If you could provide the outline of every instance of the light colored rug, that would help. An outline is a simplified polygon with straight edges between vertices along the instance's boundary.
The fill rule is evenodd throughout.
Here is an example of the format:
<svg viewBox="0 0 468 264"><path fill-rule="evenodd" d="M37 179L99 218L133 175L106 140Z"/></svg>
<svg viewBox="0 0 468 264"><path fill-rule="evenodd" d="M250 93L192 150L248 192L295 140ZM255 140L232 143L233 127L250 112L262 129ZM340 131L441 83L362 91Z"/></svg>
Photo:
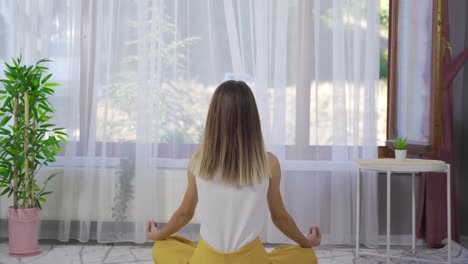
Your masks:
<svg viewBox="0 0 468 264"><path fill-rule="evenodd" d="M388 263L397 264L436 263L443 263L448 261L448 250L447 245L439 249L417 248L415 254L409 252L410 247L399 247L399 249L392 249L391 252L392 258L387 262L386 257L367 255L363 254L359 259L354 258L354 249L349 247L339 248L335 247L325 246L327 248L320 248L316 251L320 264L333 264L337 263L362 264L381 264ZM468 250L456 242L452 242L452 264L468 264ZM385 254L387 250L383 249L363 249L364 252L371 253Z"/></svg>
<svg viewBox="0 0 468 264"><path fill-rule="evenodd" d="M17 263L56 264L92 264L112 264L129 263L152 264L151 255L151 249L149 245L137 246L139 245L118 245L114 246L110 245L92 244L42 244L42 253L38 256L22 258L16 258L8 256L8 247L6 243L0 243L0 263L4 264ZM316 249L316 253L320 264L350 264L387 263L385 258L370 256L364 256L358 259L354 258L353 248L345 246L339 246L325 245ZM447 257L447 247L440 249L418 249L413 257L421 259L431 260L446 261ZM468 250L453 241L452 255L454 264L468 264ZM403 248L390 251L397 258L392 258L390 263L398 263L407 264L422 263L421 261L407 260L402 259L403 256L410 256ZM365 252L378 253L382 253L386 251L378 249L364 249Z"/></svg>

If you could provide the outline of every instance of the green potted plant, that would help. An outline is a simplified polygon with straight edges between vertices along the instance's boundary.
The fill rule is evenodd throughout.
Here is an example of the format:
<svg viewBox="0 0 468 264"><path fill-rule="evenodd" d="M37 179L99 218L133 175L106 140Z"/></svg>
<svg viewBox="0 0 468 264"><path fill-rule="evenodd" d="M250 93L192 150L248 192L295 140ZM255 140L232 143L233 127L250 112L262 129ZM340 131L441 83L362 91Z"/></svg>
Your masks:
<svg viewBox="0 0 468 264"><path fill-rule="evenodd" d="M13 196L13 205L8 209L9 229L9 252L13 255L34 255L40 252L37 237L37 228L39 221L39 215L42 203L47 201L45 196L52 192L44 190L47 184L56 174L50 175L39 187L36 176L41 167L55 161L56 154L63 151L59 143L63 142L67 143L67 135L63 129L50 122L54 111L48 97L54 94L54 88L59 84L48 82L53 74L47 74L48 68L43 65L50 61L46 59L39 60L35 65L23 65L21 55L18 59L13 59L11 64L5 63L6 68L4 71L5 79L0 80L0 135L0 196Z"/></svg>
<svg viewBox="0 0 468 264"><path fill-rule="evenodd" d="M395 158L398 160L404 160L406 159L407 149L407 142L406 138L402 137L398 137L396 140L395 145Z"/></svg>

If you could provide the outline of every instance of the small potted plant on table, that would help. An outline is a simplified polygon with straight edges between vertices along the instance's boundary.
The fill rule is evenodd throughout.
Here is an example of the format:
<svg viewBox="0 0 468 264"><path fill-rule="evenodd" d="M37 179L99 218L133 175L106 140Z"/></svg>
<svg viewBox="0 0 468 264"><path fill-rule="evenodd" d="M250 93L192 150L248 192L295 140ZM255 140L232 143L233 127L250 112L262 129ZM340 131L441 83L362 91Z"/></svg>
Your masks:
<svg viewBox="0 0 468 264"><path fill-rule="evenodd" d="M407 142L406 138L402 137L398 137L396 140L395 145L395 158L398 160L404 160L406 159L407 149Z"/></svg>
<svg viewBox="0 0 468 264"><path fill-rule="evenodd" d="M52 75L47 73L48 68L43 65L50 60L41 59L34 65L28 66L23 64L21 57L13 60L12 64L5 63L6 68L4 74L6 78L0 81L3 87L0 86L0 146L0 195L13 196L13 205L8 209L9 229L9 254L14 255L34 255L40 252L37 237L37 229L39 221L39 213L42 208L41 203L46 202L45 196L52 193L44 190L47 184L56 174L50 175L44 182L42 187L38 186L36 175L42 166L55 161L56 154L62 151L60 145L61 141L67 143L67 134L50 121L54 112L48 98L55 93L53 88L59 84L48 82Z"/></svg>

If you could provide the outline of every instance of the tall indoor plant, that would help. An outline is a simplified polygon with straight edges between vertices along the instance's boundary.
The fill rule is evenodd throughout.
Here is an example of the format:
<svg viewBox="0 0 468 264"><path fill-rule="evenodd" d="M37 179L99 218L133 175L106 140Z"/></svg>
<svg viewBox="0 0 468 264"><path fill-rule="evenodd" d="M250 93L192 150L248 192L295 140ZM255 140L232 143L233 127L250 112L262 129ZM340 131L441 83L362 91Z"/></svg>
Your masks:
<svg viewBox="0 0 468 264"><path fill-rule="evenodd" d="M46 59L39 60L35 65L24 65L21 56L13 60L11 64L5 63L6 68L4 71L5 79L0 80L3 85L0 86L0 187L2 191L0 195L13 196L13 205L8 209L9 229L9 248L10 254L21 255L37 254L40 250L37 240L37 228L41 203L46 201L45 196L52 192L44 191L47 183L55 174L49 176L40 188L36 176L42 166L55 161L56 154L62 151L60 143L66 141L67 134L61 128L57 128L55 124L50 122L54 111L48 97L54 94L54 88L59 84L48 82L53 74L47 74L48 68L43 65L50 61Z"/></svg>

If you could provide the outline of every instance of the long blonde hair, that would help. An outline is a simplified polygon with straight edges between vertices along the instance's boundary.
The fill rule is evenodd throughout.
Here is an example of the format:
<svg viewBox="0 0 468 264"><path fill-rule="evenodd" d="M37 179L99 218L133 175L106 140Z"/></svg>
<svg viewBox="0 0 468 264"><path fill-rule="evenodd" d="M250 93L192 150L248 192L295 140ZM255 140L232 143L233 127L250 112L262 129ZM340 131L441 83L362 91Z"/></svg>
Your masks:
<svg viewBox="0 0 468 264"><path fill-rule="evenodd" d="M193 156L190 168L193 174L199 176L200 178L209 180L213 178L215 174L220 173L223 182L234 185L246 185L254 183L260 183L266 178L270 176L268 160L265 150L258 111L253 93L247 84L241 81L226 81L219 85L213 95L210 104L207 117L203 139L198 149Z"/></svg>

